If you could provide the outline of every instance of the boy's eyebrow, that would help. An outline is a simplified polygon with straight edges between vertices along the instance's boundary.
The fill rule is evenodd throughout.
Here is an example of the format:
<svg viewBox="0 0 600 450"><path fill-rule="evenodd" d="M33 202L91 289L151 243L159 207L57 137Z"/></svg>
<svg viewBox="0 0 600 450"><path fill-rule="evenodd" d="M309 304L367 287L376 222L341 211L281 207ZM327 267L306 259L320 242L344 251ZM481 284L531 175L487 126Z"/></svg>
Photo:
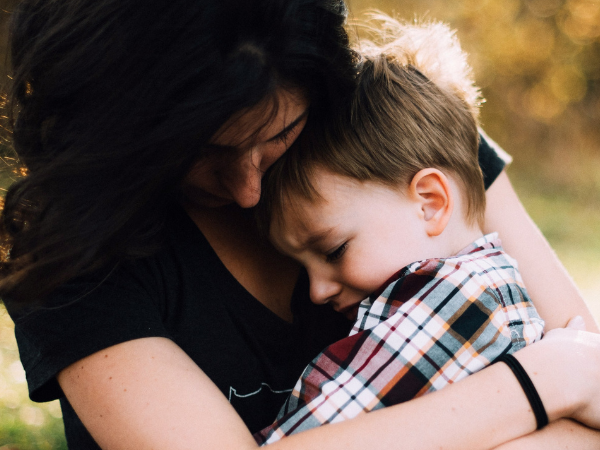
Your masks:
<svg viewBox="0 0 600 450"><path fill-rule="evenodd" d="M325 230L312 234L305 239L300 243L302 247L310 247L326 239L332 232L334 228L330 228Z"/></svg>

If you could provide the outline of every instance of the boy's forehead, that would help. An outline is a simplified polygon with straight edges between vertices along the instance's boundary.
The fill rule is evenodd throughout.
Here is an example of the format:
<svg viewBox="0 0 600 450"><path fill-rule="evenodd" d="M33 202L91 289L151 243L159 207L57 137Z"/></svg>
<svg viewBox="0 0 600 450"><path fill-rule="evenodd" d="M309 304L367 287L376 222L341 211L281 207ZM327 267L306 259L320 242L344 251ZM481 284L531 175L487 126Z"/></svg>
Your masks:
<svg viewBox="0 0 600 450"><path fill-rule="evenodd" d="M312 173L313 177L312 181L318 197L310 199L292 190L284 195L285 199L276 213L272 215L270 230L271 239L276 241L276 245L290 246L296 249L303 249L317 244L345 222L350 221L373 201L377 202L383 192L396 191L388 186L384 186L380 183L358 181L320 168Z"/></svg>
<svg viewBox="0 0 600 450"><path fill-rule="evenodd" d="M298 242L313 242L316 236L321 236L337 224L336 221L341 220L345 215L350 213L356 206L355 200L364 194L365 187L364 183L330 172L325 169L317 169L312 174L313 185L318 195L310 199L292 190L286 193L285 198L276 214L272 214L270 232L273 237L285 237Z"/></svg>
<svg viewBox="0 0 600 450"><path fill-rule="evenodd" d="M282 204L277 214L274 214L271 221L270 232L272 239L279 241L284 241L295 246L303 246L313 235L318 234L317 228L319 215L318 213L322 206L323 200L319 199L313 201L303 198L298 195L294 195Z"/></svg>
<svg viewBox="0 0 600 450"><path fill-rule="evenodd" d="M269 233L272 240L276 246L286 253L290 251L298 251L306 249L314 245L317 241L322 239L331 232L332 228L327 219L327 205L323 199L309 200L302 198L297 198L293 201L284 203L277 214L272 217Z"/></svg>

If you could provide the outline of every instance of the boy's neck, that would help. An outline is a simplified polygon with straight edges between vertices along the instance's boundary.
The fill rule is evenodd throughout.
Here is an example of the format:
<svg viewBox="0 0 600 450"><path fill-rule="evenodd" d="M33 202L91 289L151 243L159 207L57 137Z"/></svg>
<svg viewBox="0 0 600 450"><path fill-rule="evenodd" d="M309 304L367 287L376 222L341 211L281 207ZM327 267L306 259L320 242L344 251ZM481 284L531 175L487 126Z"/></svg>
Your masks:
<svg viewBox="0 0 600 450"><path fill-rule="evenodd" d="M483 236L484 234L477 221L471 219L467 221L467 210L465 198L464 186L456 181L451 175L448 179L450 187L449 195L453 198L452 214L444 230L437 236L431 237L434 249L432 250L437 253L434 257L439 258L443 258L456 255L472 243Z"/></svg>
<svg viewBox="0 0 600 450"><path fill-rule="evenodd" d="M477 223L469 225L462 215L454 214L452 218L444 230L440 235L433 238L435 240L434 245L439 250L439 254L435 256L440 258L453 256L459 253L470 244L485 235Z"/></svg>

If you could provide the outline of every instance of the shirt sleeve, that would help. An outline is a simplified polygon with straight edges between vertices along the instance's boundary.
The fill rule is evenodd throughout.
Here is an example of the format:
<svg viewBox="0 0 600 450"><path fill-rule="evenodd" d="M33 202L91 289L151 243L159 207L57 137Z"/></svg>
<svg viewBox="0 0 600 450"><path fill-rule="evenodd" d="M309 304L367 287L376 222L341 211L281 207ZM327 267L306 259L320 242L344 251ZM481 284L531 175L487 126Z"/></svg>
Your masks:
<svg viewBox="0 0 600 450"><path fill-rule="evenodd" d="M487 190L496 179L505 167L512 162L512 157L506 152L483 131L480 128L480 140L478 152L479 164L483 174L485 190Z"/></svg>
<svg viewBox="0 0 600 450"><path fill-rule="evenodd" d="M56 380L58 372L75 362L105 348L130 340L147 337L170 337L162 323L158 299L160 292L159 283L151 281L151 275L143 270L131 271L123 266L111 273L72 281L55 291L43 306L27 311L18 309L6 301L7 310L15 322L15 333L22 363L25 368L31 400L41 402L50 401L64 396Z"/></svg>
<svg viewBox="0 0 600 450"><path fill-rule="evenodd" d="M515 351L527 342L522 336L515 336L514 322L520 324L532 316L534 333L526 337L531 341L541 338L543 324L530 301L518 285L498 279L498 283L512 291L505 296L482 281L478 273L467 269L461 264L450 266L433 259L428 269L410 273L391 284L370 308L368 320L376 322L372 328L364 329L328 347L308 366L274 424L255 436L260 445L271 443L291 434L328 423L334 423L354 417L361 413L400 403L441 388L481 369L504 353ZM512 299L518 306L503 304L503 297Z"/></svg>

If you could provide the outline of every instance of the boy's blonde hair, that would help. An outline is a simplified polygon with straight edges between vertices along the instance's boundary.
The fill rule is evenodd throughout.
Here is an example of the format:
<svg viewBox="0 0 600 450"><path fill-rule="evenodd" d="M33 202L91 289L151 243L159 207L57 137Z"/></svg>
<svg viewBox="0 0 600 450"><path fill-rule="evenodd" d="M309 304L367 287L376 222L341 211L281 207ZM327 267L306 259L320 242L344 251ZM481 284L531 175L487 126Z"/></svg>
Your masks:
<svg viewBox="0 0 600 450"><path fill-rule="evenodd" d="M392 187L408 187L415 174L425 168L432 167L451 173L461 183L468 223L482 225L485 208L485 193L482 174L478 161L479 136L477 118L480 101L479 90L473 85L470 68L454 34L446 25L439 23L419 25L402 23L378 14L374 19L382 23L379 42L362 42L360 50L362 58L357 71L357 88L344 112L324 123L311 122L292 146L274 165L264 179L262 197L258 212L260 225L268 231L272 216L279 217L284 204L295 194L314 202L321 197L312 184L314 171L319 168L360 181L379 182Z"/></svg>

